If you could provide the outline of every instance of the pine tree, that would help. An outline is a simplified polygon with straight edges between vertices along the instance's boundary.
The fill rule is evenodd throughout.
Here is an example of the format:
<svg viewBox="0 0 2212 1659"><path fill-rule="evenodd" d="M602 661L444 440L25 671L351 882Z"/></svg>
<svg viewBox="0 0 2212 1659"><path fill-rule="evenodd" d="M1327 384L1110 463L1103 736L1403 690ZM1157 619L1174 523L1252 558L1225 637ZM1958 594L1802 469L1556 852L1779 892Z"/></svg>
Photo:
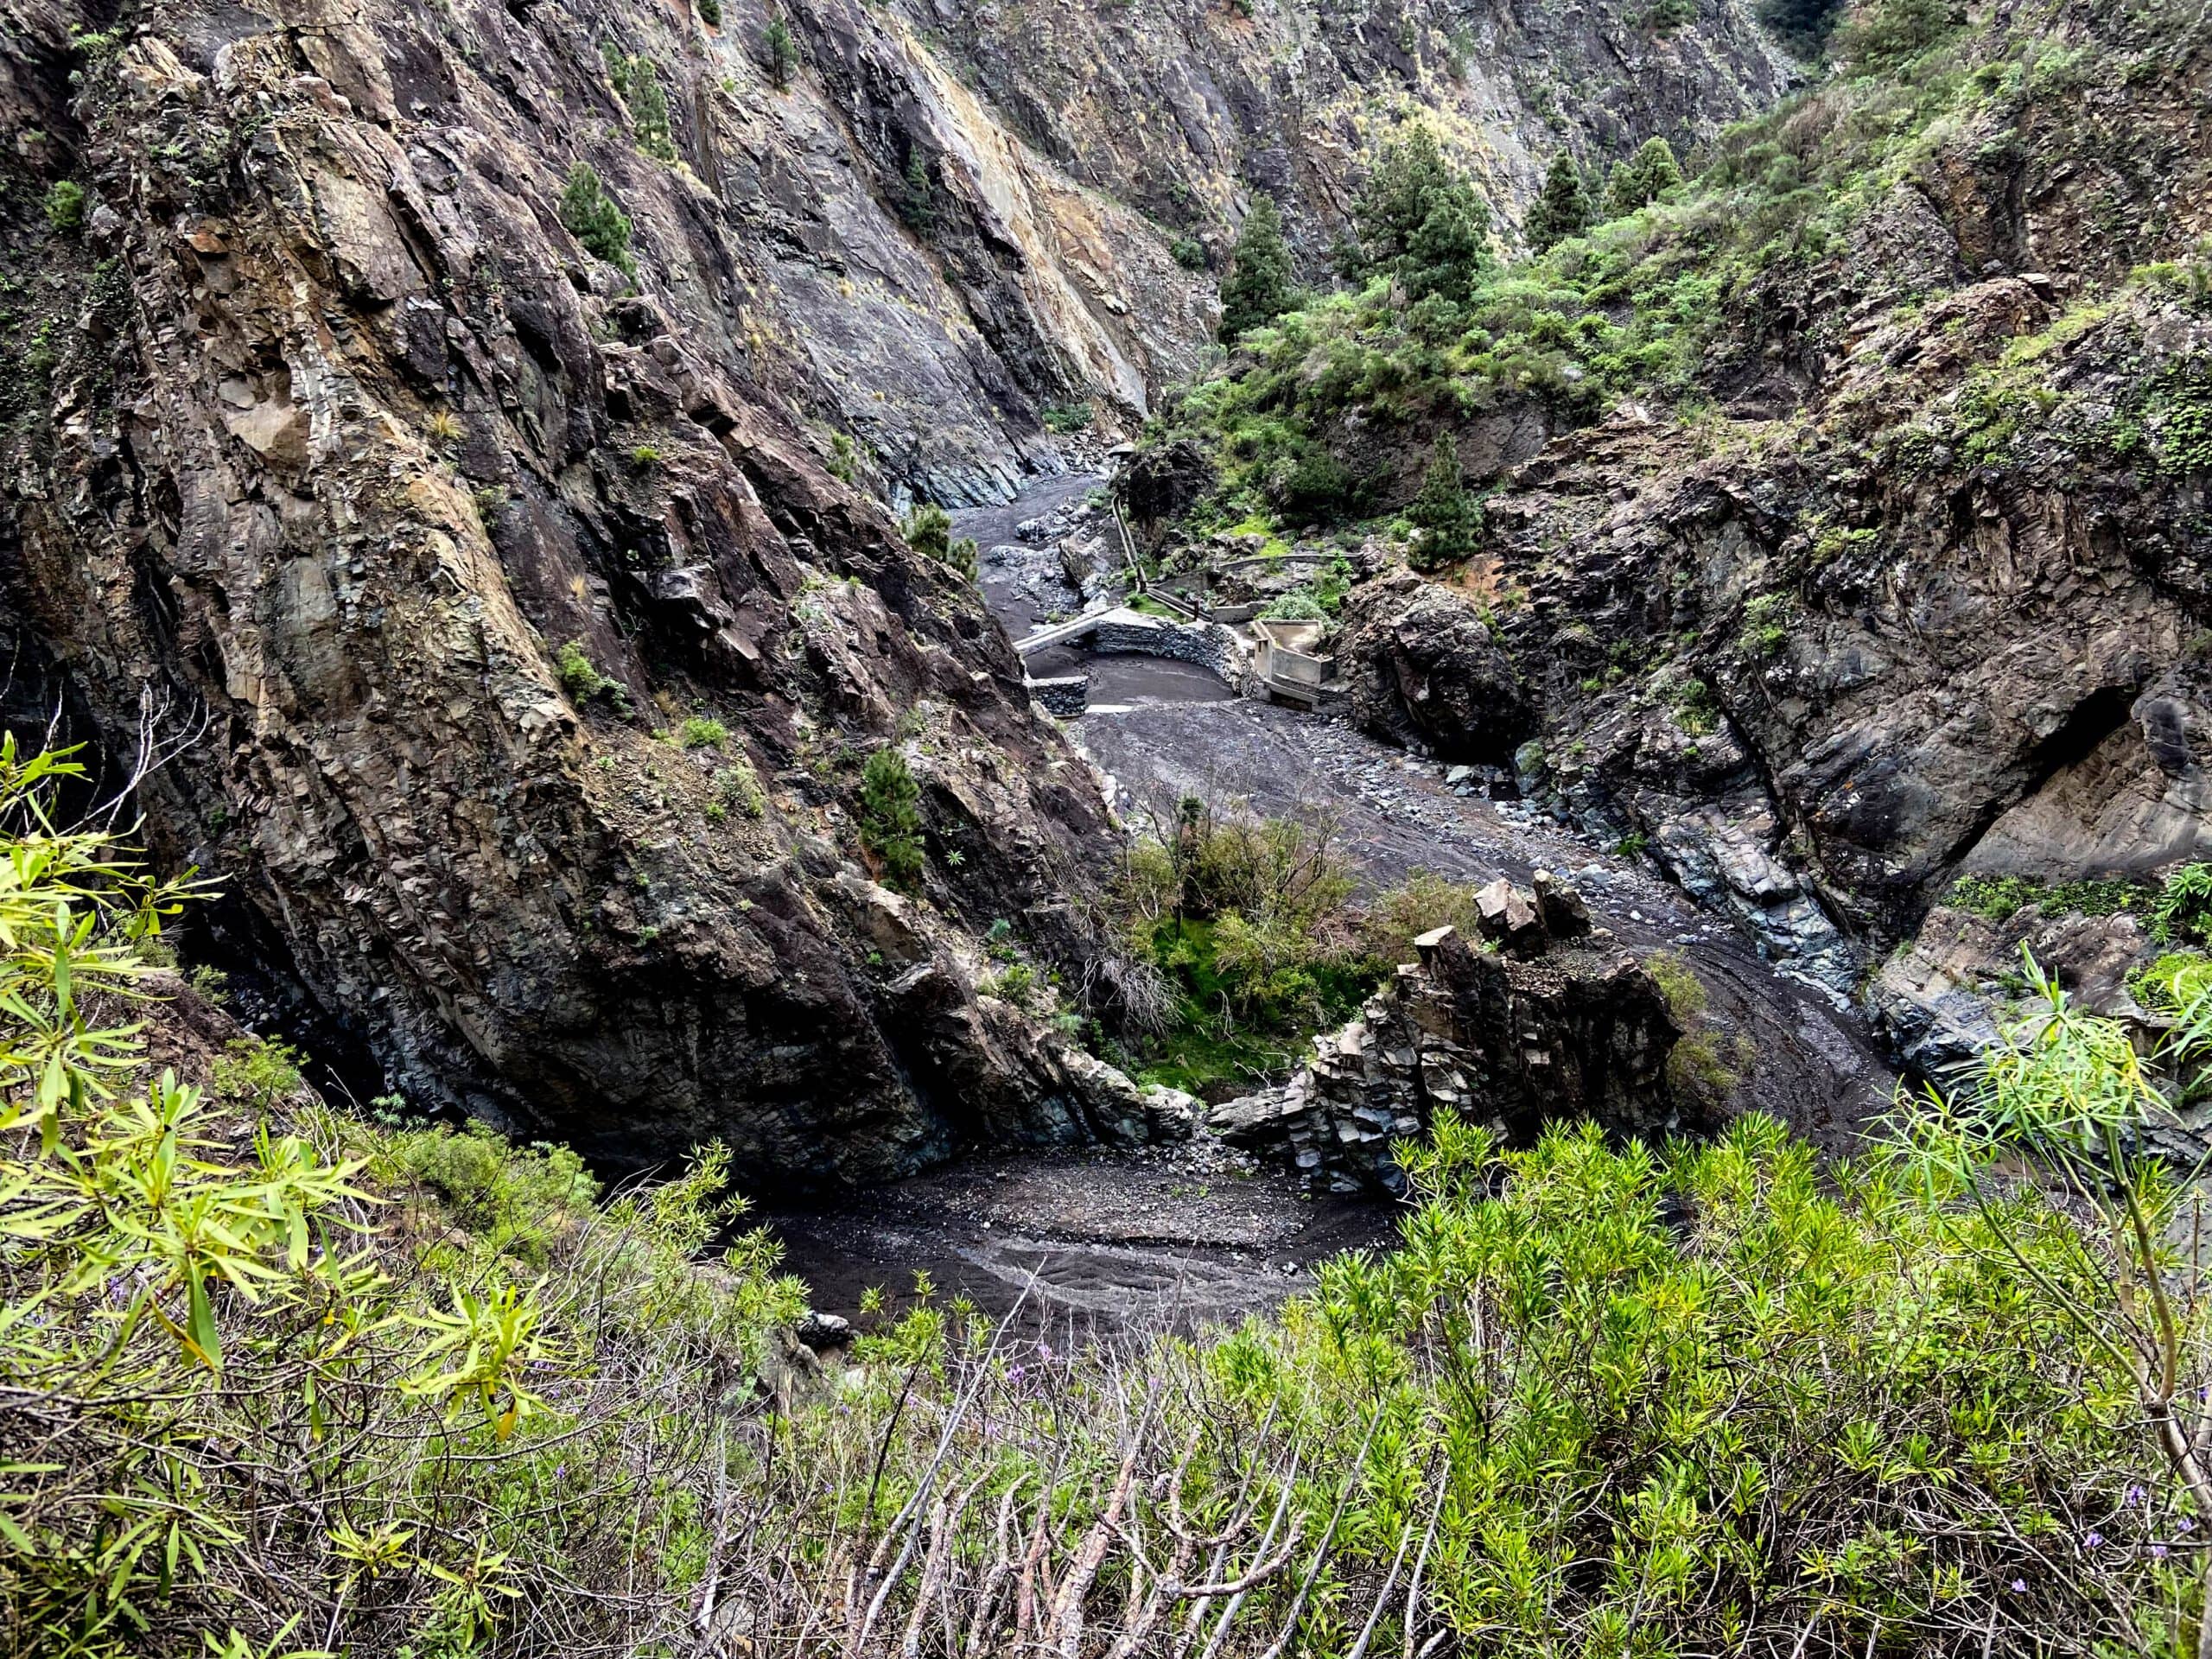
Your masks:
<svg viewBox="0 0 2212 1659"><path fill-rule="evenodd" d="M918 888L925 865L918 789L905 758L895 747L887 747L873 753L863 769L860 797L860 834L864 847L878 860L888 886L909 891Z"/></svg>
<svg viewBox="0 0 2212 1659"><path fill-rule="evenodd" d="M576 162L567 175L559 210L561 222L588 252L630 273L635 270L630 250L631 222L607 194L599 175L588 163Z"/></svg>
<svg viewBox="0 0 2212 1659"><path fill-rule="evenodd" d="M1630 159L1616 168L1607 187L1606 210L1609 216L1620 217L1637 211L1682 182L1682 174L1670 145L1663 137L1655 137L1646 142Z"/></svg>
<svg viewBox="0 0 2212 1659"><path fill-rule="evenodd" d="M1432 130L1417 124L1387 145L1353 203L1352 219L1358 239L1349 264L1354 276L1386 274L1423 293L1467 294L1488 266L1489 211L1469 179L1445 158Z"/></svg>
<svg viewBox="0 0 2212 1659"><path fill-rule="evenodd" d="M656 64L643 57L631 58L622 86L640 149L658 159L672 162L677 157L671 135L669 106Z"/></svg>
<svg viewBox="0 0 2212 1659"><path fill-rule="evenodd" d="M910 146L904 171L904 196L901 216L914 232L925 237L933 230L936 220L935 192L927 159L919 143Z"/></svg>
<svg viewBox="0 0 2212 1659"><path fill-rule="evenodd" d="M1531 250L1539 253L1587 228L1594 218L1594 207L1581 170L1567 150L1560 149L1554 153L1543 185L1524 219L1523 232Z"/></svg>
<svg viewBox="0 0 2212 1659"><path fill-rule="evenodd" d="M768 67L772 84L779 90L786 89L797 65L798 51L795 38L786 21L781 16L771 18L766 32L765 41L769 58Z"/></svg>
<svg viewBox="0 0 2212 1659"><path fill-rule="evenodd" d="M1246 332L1270 322L1290 308L1294 302L1292 259L1283 236L1281 215L1272 197L1260 194L1240 226L1230 270L1221 284L1222 317L1217 334L1224 345L1231 345Z"/></svg>
<svg viewBox="0 0 2212 1659"><path fill-rule="evenodd" d="M1431 571L1463 562L1476 551L1482 523L1481 507L1464 489L1456 448L1449 433L1439 433L1421 489L1405 515L1421 531L1410 555L1416 568Z"/></svg>

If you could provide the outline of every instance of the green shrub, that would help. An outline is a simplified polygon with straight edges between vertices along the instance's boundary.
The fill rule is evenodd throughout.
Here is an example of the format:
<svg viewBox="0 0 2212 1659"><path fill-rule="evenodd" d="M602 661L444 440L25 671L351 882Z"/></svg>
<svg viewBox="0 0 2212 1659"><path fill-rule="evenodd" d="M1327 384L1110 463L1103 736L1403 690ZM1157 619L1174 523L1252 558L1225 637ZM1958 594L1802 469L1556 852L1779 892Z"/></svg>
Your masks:
<svg viewBox="0 0 2212 1659"><path fill-rule="evenodd" d="M630 112L639 148L657 159L671 162L677 159L671 126L669 105L658 65L645 57L630 57L624 71L616 79Z"/></svg>
<svg viewBox="0 0 2212 1659"><path fill-rule="evenodd" d="M864 766L860 791L859 830L862 844L877 861L887 886L907 891L918 891L925 866L919 791L904 755L896 747L886 747L872 754Z"/></svg>
<svg viewBox="0 0 2212 1659"><path fill-rule="evenodd" d="M1262 618L1287 620L1324 620L1329 613L1311 592L1300 587L1267 601L1258 613Z"/></svg>
<svg viewBox="0 0 2212 1659"><path fill-rule="evenodd" d="M974 580L978 573L980 549L973 537L952 537L950 515L937 505L925 503L917 505L908 515L902 528L906 541L918 554L946 564L970 581Z"/></svg>
<svg viewBox="0 0 2212 1659"><path fill-rule="evenodd" d="M721 0L698 0L698 13L702 21L709 27L720 28L723 16Z"/></svg>
<svg viewBox="0 0 2212 1659"><path fill-rule="evenodd" d="M1205 244L1196 238L1186 235L1174 237L1170 245L1171 256L1178 265L1188 270L1200 271L1207 268L1208 257Z"/></svg>
<svg viewBox="0 0 2212 1659"><path fill-rule="evenodd" d="M2180 1015L2190 1010L2212 988L2212 957L2194 950L2168 952L2134 970L2128 978L2128 991L2146 1011Z"/></svg>
<svg viewBox="0 0 2212 1659"><path fill-rule="evenodd" d="M283 1105L302 1088L302 1055L285 1042L249 1036L230 1040L222 1056L210 1065L210 1084L214 1093L225 1101L246 1104L264 1114Z"/></svg>
<svg viewBox="0 0 2212 1659"><path fill-rule="evenodd" d="M1047 431L1058 435L1066 435L1090 429L1096 417L1092 405L1086 401L1066 404L1047 404L1042 412L1042 423Z"/></svg>
<svg viewBox="0 0 2212 1659"><path fill-rule="evenodd" d="M2164 941L2212 944L2212 865L2200 862L2183 866L2169 875L2150 908L2155 937Z"/></svg>
<svg viewBox="0 0 2212 1659"><path fill-rule="evenodd" d="M766 798L751 760L741 756L717 770L714 778L715 804L727 808L734 805L747 817L757 820L766 816Z"/></svg>
<svg viewBox="0 0 2212 1659"><path fill-rule="evenodd" d="M1420 569L1435 571L1463 563L1478 550L1483 521L1481 506L1464 488L1456 448L1448 432L1437 436L1420 493L1408 508L1405 516L1420 532L1411 551L1412 563Z"/></svg>
<svg viewBox="0 0 2212 1659"><path fill-rule="evenodd" d="M1797 608L1794 598L1787 594L1769 593L1755 595L1745 602L1744 627L1738 639L1738 648L1748 656L1759 659L1772 658L1787 643Z"/></svg>
<svg viewBox="0 0 2212 1659"><path fill-rule="evenodd" d="M772 84L779 91L787 89L799 60L797 42L787 22L780 16L771 17L766 26L764 41L768 60L768 72Z"/></svg>
<svg viewBox="0 0 2212 1659"><path fill-rule="evenodd" d="M918 235L927 238L936 229L937 212L936 189L929 158L918 143L910 143L903 170L899 211L902 219Z"/></svg>
<svg viewBox="0 0 2212 1659"><path fill-rule="evenodd" d="M87 194L82 185L74 181L67 179L54 181L45 194L42 205L45 216L51 229L59 234L74 236L82 230L86 216Z"/></svg>
<svg viewBox="0 0 2212 1659"><path fill-rule="evenodd" d="M543 1655L638 1651L690 1624L711 1557L700 1496L732 1479L772 1329L798 1317L799 1287L773 1276L775 1247L754 1233L707 1273L692 1258L733 1212L716 1200L728 1159L709 1147L682 1179L592 1208L593 1185L572 1152L512 1150L484 1132L388 1132L326 1109L305 1095L279 1046L245 1042L215 1064L223 1084L262 1096L253 1135L173 1074L148 1075L142 949L200 890L147 879L132 853L104 831L56 830L56 787L84 785L74 763L0 744L0 1398L21 1403L0 1537L0 1643L8 1651L86 1659L199 1653L246 1659L296 1652Z"/></svg>
<svg viewBox="0 0 2212 1659"><path fill-rule="evenodd" d="M683 748L720 747L727 742L730 734L728 727L720 720L709 716L696 715L685 718L678 730L678 741Z"/></svg>
<svg viewBox="0 0 2212 1659"><path fill-rule="evenodd" d="M579 706L604 698L618 715L626 717L632 709L627 690L621 682L601 673L588 655L581 640L569 640L559 648L556 660L556 675L564 690Z"/></svg>
<svg viewBox="0 0 2212 1659"><path fill-rule="evenodd" d="M587 251L633 276L634 264L630 250L632 224L607 194L597 173L586 162L574 163L566 179L559 211L561 222Z"/></svg>
<svg viewBox="0 0 2212 1659"><path fill-rule="evenodd" d="M1217 336L1224 345L1232 345L1248 331L1268 324L1291 308L1295 300L1294 271L1277 206L1269 195L1259 194L1241 223L1228 270L1221 283L1222 314Z"/></svg>
<svg viewBox="0 0 2212 1659"><path fill-rule="evenodd" d="M1567 150L1554 151L1538 196L1531 205L1523 222L1523 234L1531 250L1540 252L1585 230L1597 215L1582 170Z"/></svg>

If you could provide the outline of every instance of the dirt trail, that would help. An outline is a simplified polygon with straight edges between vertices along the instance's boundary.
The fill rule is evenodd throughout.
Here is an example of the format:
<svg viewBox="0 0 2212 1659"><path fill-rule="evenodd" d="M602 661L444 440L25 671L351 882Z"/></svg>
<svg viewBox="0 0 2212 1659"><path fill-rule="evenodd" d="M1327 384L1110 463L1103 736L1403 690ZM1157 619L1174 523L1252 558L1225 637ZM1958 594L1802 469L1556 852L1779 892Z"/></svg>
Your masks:
<svg viewBox="0 0 2212 1659"><path fill-rule="evenodd" d="M1636 861L1609 854L1529 808L1461 796L1445 785L1442 769L1374 742L1341 723L1232 697L1217 677L1186 664L1070 655L1050 671L1090 671L1096 710L1075 724L1077 741L1114 780L1119 806L1128 811L1192 792L1268 815L1299 814L1328 820L1368 882L1379 888L1425 868L1457 880L1526 880L1539 867L1572 876L1602 922L1635 949L1679 949L1709 988L1711 1019L1727 1048L1748 1041L1734 1104L1773 1113L1821 1145L1840 1149L1886 1102L1894 1080L1855 1013L1837 1008L1824 992L1778 974L1745 937ZM1235 1319L1311 1286L1313 1264L1344 1249L1387 1244L1396 1218L1387 1204L1308 1197L1287 1175L1203 1139L1192 1146L1130 1153L985 1154L836 1206L769 1218L821 1309L854 1316L866 1287L883 1287L894 1309L910 1298L915 1271L995 1313L1016 1306L1039 1338L1158 1323L1185 1325ZM976 537L986 550L982 585L1012 632L1025 632L1039 614L1017 558L991 562L988 549L1016 541L1019 524L1081 499L1098 480L1072 474L1043 480L1009 505L955 515L955 533Z"/></svg>

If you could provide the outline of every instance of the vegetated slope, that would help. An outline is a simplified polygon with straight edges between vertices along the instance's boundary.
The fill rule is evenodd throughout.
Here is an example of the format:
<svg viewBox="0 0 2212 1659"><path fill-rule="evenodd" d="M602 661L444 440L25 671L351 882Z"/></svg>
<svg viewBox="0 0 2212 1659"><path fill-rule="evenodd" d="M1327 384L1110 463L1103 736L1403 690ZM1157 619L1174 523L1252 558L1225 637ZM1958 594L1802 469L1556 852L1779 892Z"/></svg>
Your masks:
<svg viewBox="0 0 2212 1659"><path fill-rule="evenodd" d="M1904 0L1869 0L1839 35L1841 66L1817 88L1714 142L1692 180L1445 302L1382 284L1329 300L1250 337L1230 376L1191 398L1185 420L1225 475L1200 531L1258 507L1294 530L1327 512L1434 513L1414 500L1440 431L1481 503L1480 530L1449 550L1406 520L1368 548L1370 564L1396 546L1452 584L1470 628L1372 615L1346 649L1401 703L1378 723L1471 760L1524 756L1581 813L1646 840L1684 882L1739 908L1782 949L1847 982L1847 955L1805 899L1876 945L1897 939L1963 865L2062 874L2151 870L2192 855L2203 835L2202 689L2205 425L2212 385L2202 111L2212 66L2204 18L2188 5L1975 4L1959 16ZM1439 720L1448 686L1497 683L1501 645L1522 698L1489 697L1483 721Z"/></svg>

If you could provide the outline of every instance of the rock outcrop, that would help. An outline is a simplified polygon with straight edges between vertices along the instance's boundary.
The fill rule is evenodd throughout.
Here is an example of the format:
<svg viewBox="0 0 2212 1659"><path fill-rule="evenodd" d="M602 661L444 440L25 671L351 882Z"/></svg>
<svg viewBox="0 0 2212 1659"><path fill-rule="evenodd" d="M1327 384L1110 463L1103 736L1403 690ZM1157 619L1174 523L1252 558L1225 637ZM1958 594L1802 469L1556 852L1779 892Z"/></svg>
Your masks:
<svg viewBox="0 0 2212 1659"><path fill-rule="evenodd" d="M1363 585L1357 589L1341 620L1337 659L1347 688L1350 712L1356 723L1376 736L1428 750L1447 760L1480 765L1504 764L1529 732L1532 716L1516 669L1471 602L1459 594L1402 575Z"/></svg>
<svg viewBox="0 0 2212 1659"><path fill-rule="evenodd" d="M1592 928L1579 894L1557 878L1540 874L1535 893L1497 883L1479 905L1484 938L1471 944L1446 926L1416 939L1419 962L1402 965L1350 1025L1316 1039L1314 1055L1287 1085L1215 1108L1209 1125L1232 1143L1286 1154L1312 1184L1340 1192L1404 1190L1393 1146L1425 1134L1435 1112L1447 1109L1522 1143L1553 1119L1591 1119L1615 1135L1654 1139L1702 1122L1668 1087L1666 1061L1680 1033L1659 986L1631 954Z"/></svg>
<svg viewBox="0 0 2212 1659"><path fill-rule="evenodd" d="M121 30L63 44L90 14L34 7L27 33L0 30L11 118L41 131L86 186L81 221L40 213L17 148L4 230L29 351L13 398L0 522L0 652L124 761L141 725L179 753L140 792L156 856L219 874L228 894L195 950L258 978L368 1094L391 1090L637 1163L722 1137L749 1180L772 1171L782 1186L876 1179L943 1155L964 1140L1129 1140L1152 1128L1141 1093L988 988L976 935L1001 917L1045 969L1089 949L1077 912L1109 841L1087 768L1028 707L1019 664L972 585L906 547L878 502L825 470L776 355L748 345L734 221L696 175L645 156L608 87L600 37L648 47L670 28L613 9L461 7L286 22L241 10L158 9ZM861 762L897 747L917 782L925 839L920 892L893 895L856 821ZM634 276L578 245L558 211L570 163L589 161L633 220ZM676 138L705 166L708 129L677 99Z"/></svg>

